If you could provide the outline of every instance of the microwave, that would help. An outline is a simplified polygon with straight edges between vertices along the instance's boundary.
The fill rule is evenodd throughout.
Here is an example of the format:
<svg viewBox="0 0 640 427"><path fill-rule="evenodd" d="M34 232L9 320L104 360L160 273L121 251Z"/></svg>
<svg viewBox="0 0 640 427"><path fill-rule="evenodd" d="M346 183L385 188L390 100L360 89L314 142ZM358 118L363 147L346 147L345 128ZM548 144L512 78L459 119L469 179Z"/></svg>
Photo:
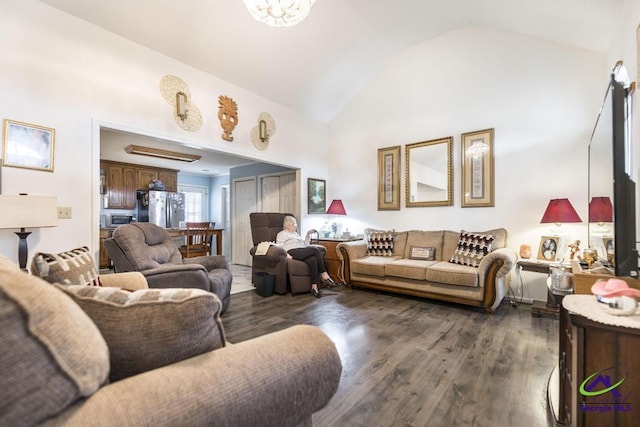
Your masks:
<svg viewBox="0 0 640 427"><path fill-rule="evenodd" d="M127 224L133 222L133 216L129 215L111 215L110 220L110 224L112 227L116 227L120 225Z"/></svg>

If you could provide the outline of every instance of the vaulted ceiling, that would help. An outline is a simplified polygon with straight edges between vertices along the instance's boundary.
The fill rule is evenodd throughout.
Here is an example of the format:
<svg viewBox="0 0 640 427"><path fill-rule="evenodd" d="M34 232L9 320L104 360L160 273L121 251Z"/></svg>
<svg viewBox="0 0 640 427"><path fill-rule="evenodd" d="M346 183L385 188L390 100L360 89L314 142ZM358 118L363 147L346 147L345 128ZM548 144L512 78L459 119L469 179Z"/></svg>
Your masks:
<svg viewBox="0 0 640 427"><path fill-rule="evenodd" d="M330 123L364 84L395 52L469 24L480 25L542 38L602 52L608 48L625 0L317 0L306 20L296 26L285 28L274 28L258 22L251 17L241 0L40 0L45 3L182 62L325 123Z"/></svg>

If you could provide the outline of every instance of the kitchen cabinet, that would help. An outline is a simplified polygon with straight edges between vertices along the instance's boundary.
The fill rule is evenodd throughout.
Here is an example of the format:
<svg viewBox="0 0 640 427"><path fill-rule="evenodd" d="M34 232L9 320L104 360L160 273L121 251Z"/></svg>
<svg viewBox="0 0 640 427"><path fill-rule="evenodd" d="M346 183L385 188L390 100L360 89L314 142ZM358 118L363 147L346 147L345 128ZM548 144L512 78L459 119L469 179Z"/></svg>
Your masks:
<svg viewBox="0 0 640 427"><path fill-rule="evenodd" d="M105 163L104 167L106 179L106 190L108 201L108 208L134 209L136 205L136 196L135 192L137 185L137 172L135 168L124 164L115 164Z"/></svg>
<svg viewBox="0 0 640 427"><path fill-rule="evenodd" d="M634 315L629 317L615 316L606 313L593 295L569 295L564 298L561 306L559 340L559 403L554 414L556 425L571 426L636 426L638 418L637 412L640 407L640 396L637 392L640 387L640 359L637 355L640 351L640 315Z"/></svg>
<svg viewBox="0 0 640 427"><path fill-rule="evenodd" d="M160 180L165 186L165 191L177 191L177 171L164 169L144 168L138 168L138 188L143 189L148 189L149 184L154 180Z"/></svg>
<svg viewBox="0 0 640 427"><path fill-rule="evenodd" d="M138 168L138 182L137 189L148 189L149 184L154 180L158 180L158 170L150 168Z"/></svg>
<svg viewBox="0 0 640 427"><path fill-rule="evenodd" d="M175 171L163 170L159 170L158 175L158 179L165 184L166 191L170 191L175 192L177 191L177 172Z"/></svg>
<svg viewBox="0 0 640 427"><path fill-rule="evenodd" d="M131 164L107 161L103 160L100 165L105 177L105 187L103 190L107 196L107 203L105 208L112 209L135 209L137 201L136 198L136 190L141 189L148 189L148 185L155 179L160 179L165 185L166 191L177 191L177 178L178 170L160 168Z"/></svg>

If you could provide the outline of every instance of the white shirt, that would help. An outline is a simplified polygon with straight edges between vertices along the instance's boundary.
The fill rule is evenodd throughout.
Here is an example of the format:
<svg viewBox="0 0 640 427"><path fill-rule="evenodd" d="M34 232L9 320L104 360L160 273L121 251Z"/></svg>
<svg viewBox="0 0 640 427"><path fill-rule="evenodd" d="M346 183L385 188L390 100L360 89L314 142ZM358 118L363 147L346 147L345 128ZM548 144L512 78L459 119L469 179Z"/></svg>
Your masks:
<svg viewBox="0 0 640 427"><path fill-rule="evenodd" d="M277 234L276 239L276 243L287 251L291 249L299 248L307 246L304 239L296 232L290 232L283 230Z"/></svg>

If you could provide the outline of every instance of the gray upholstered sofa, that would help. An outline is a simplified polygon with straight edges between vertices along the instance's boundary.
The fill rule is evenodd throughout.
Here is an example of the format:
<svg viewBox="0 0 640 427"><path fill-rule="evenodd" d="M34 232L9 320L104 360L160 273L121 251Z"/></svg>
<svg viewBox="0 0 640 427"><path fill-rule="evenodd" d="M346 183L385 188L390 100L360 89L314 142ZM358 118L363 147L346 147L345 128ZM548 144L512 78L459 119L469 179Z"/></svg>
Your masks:
<svg viewBox="0 0 640 427"><path fill-rule="evenodd" d="M104 239L104 245L114 264L115 272L126 272L137 271L142 273L147 280L150 288L168 288L175 287L203 289L214 293L222 300L223 306L222 312L227 311L230 301L230 295L232 280L232 275L229 269L227 258L221 255L203 256L183 259L179 249L166 230L152 223L135 223L119 226L113 233L112 238Z"/></svg>
<svg viewBox="0 0 640 427"><path fill-rule="evenodd" d="M390 242L387 246L388 251L376 249L375 239L353 241L341 243L337 246L338 254L343 261L345 282L350 286L375 289L465 304L480 307L492 313L506 295L509 273L517 261L517 256L514 251L506 248L507 232L503 228L475 233L484 236L492 236L493 240L488 253L477 260L477 266L465 265L450 262L460 243L461 233L447 230L427 231L416 230L386 233ZM464 257L465 249L461 247L458 252ZM429 254L434 260L427 260Z"/></svg>
<svg viewBox="0 0 640 427"><path fill-rule="evenodd" d="M335 345L323 332L314 326L301 325L232 345L227 343L220 317L222 303L216 295L200 289L142 289L132 292L101 286L51 284L35 276L23 272L7 258L0 256L0 385L0 425L5 426L213 426L279 426L310 425L312 414L326 405L337 390L342 367ZM66 262L60 257L51 264L53 269ZM125 280L136 276L113 274Z"/></svg>

